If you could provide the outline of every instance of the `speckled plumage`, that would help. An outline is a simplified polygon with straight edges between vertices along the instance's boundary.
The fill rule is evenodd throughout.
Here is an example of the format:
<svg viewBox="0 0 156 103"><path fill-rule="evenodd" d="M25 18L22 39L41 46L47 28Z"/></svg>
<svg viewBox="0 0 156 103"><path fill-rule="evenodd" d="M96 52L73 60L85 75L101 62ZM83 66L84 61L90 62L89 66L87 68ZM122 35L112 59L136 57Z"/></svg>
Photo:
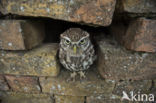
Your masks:
<svg viewBox="0 0 156 103"><path fill-rule="evenodd" d="M59 58L62 65L67 69L74 72L82 71L88 69L93 63L95 59L96 58L94 49L89 37L89 33L85 32L87 31L82 30L79 28L70 28L62 34L61 34L60 38L61 42L60 40ZM76 54L74 51L74 46L76 46ZM70 41L70 43L66 43L66 41Z"/></svg>

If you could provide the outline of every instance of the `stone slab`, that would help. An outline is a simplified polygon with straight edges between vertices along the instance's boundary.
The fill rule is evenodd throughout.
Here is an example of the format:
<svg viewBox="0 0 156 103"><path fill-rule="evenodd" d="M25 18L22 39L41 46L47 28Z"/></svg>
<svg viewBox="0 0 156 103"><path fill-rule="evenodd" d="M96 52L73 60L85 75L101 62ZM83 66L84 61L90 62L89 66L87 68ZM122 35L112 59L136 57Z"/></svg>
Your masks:
<svg viewBox="0 0 156 103"><path fill-rule="evenodd" d="M155 79L156 77L156 53L147 53L135 52L127 50L110 38L102 37L99 36L98 39L96 39L98 46L98 54L97 67L102 77L106 79L119 80L130 80L130 79L134 80Z"/></svg>
<svg viewBox="0 0 156 103"><path fill-rule="evenodd" d="M24 50L31 49L42 43L42 42L44 39L45 33L44 28L44 24L41 22L37 21L21 20L0 20L0 49L9 50Z"/></svg>
<svg viewBox="0 0 156 103"><path fill-rule="evenodd" d="M123 40L124 44L123 44L126 48L134 51L151 52L156 52L156 20L152 19L140 18L135 20L130 23L125 35L123 38Z"/></svg>
<svg viewBox="0 0 156 103"><path fill-rule="evenodd" d="M32 50L28 51L5 51L1 50L0 53L0 74L4 74L21 75L38 76L57 76L59 74L60 68L57 58L57 56L58 44L54 43L50 44L45 44L37 47Z"/></svg>
<svg viewBox="0 0 156 103"><path fill-rule="evenodd" d="M3 9L1 9L2 13L6 14L10 13L15 14L26 16L46 17L68 21L75 22L90 24L105 26L107 26L111 24L112 18L114 12L116 1L117 0L90 0L92 1L86 0L63 0L47 0L49 1L41 0L37 0L39 1L33 0L13 0L15 1L9 0L1 0Z"/></svg>

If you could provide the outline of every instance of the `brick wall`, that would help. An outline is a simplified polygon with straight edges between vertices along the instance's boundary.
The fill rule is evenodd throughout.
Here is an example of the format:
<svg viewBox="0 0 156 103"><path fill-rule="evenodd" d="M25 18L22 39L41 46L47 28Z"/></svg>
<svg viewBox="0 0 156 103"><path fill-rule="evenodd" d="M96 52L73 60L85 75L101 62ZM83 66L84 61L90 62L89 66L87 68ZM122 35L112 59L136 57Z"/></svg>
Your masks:
<svg viewBox="0 0 156 103"><path fill-rule="evenodd" d="M0 3L0 103L127 103L131 103L134 101L122 100L123 92L130 94L132 92L142 94L154 94L156 98L156 18L156 0L91 0L90 1L84 0L70 0L66 1L56 0L51 0L47 1L43 0L38 1L34 0L26 0L28 1L20 0L1 0ZM82 28L88 31L93 37L95 43L94 44L97 54L97 59L93 66L88 70L86 72L86 78L81 80L77 77L75 82L67 80L70 78L70 72L64 69L60 64L57 55L58 50L59 34L64 31L68 27L74 27L72 26Z"/></svg>

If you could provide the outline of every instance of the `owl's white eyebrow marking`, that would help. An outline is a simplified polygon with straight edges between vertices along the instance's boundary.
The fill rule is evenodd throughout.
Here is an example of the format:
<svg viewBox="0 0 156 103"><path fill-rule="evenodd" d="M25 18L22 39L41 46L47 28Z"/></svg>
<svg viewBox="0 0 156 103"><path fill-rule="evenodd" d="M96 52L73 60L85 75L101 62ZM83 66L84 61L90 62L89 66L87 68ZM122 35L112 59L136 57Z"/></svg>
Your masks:
<svg viewBox="0 0 156 103"><path fill-rule="evenodd" d="M70 38L66 37L61 37L67 40L71 41Z"/></svg>
<svg viewBox="0 0 156 103"><path fill-rule="evenodd" d="M86 36L81 38L78 42L78 43L82 40L90 36L88 35Z"/></svg>

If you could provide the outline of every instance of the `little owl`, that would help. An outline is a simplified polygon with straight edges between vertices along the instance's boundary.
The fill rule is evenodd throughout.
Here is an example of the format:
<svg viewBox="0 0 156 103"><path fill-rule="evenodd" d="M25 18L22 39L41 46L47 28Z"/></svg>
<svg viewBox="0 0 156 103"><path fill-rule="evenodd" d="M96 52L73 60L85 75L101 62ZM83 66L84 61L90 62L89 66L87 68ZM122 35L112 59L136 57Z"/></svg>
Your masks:
<svg viewBox="0 0 156 103"><path fill-rule="evenodd" d="M71 76L74 80L77 73L81 74L80 75L80 78L85 78L85 75L83 71L89 69L90 65L92 65L95 59L96 58L95 53L93 46L89 37L90 36L88 32L85 31L80 29L81 28L71 28L67 30L62 34L60 36L60 41L59 58L61 63L64 67L72 72L71 75Z"/></svg>

